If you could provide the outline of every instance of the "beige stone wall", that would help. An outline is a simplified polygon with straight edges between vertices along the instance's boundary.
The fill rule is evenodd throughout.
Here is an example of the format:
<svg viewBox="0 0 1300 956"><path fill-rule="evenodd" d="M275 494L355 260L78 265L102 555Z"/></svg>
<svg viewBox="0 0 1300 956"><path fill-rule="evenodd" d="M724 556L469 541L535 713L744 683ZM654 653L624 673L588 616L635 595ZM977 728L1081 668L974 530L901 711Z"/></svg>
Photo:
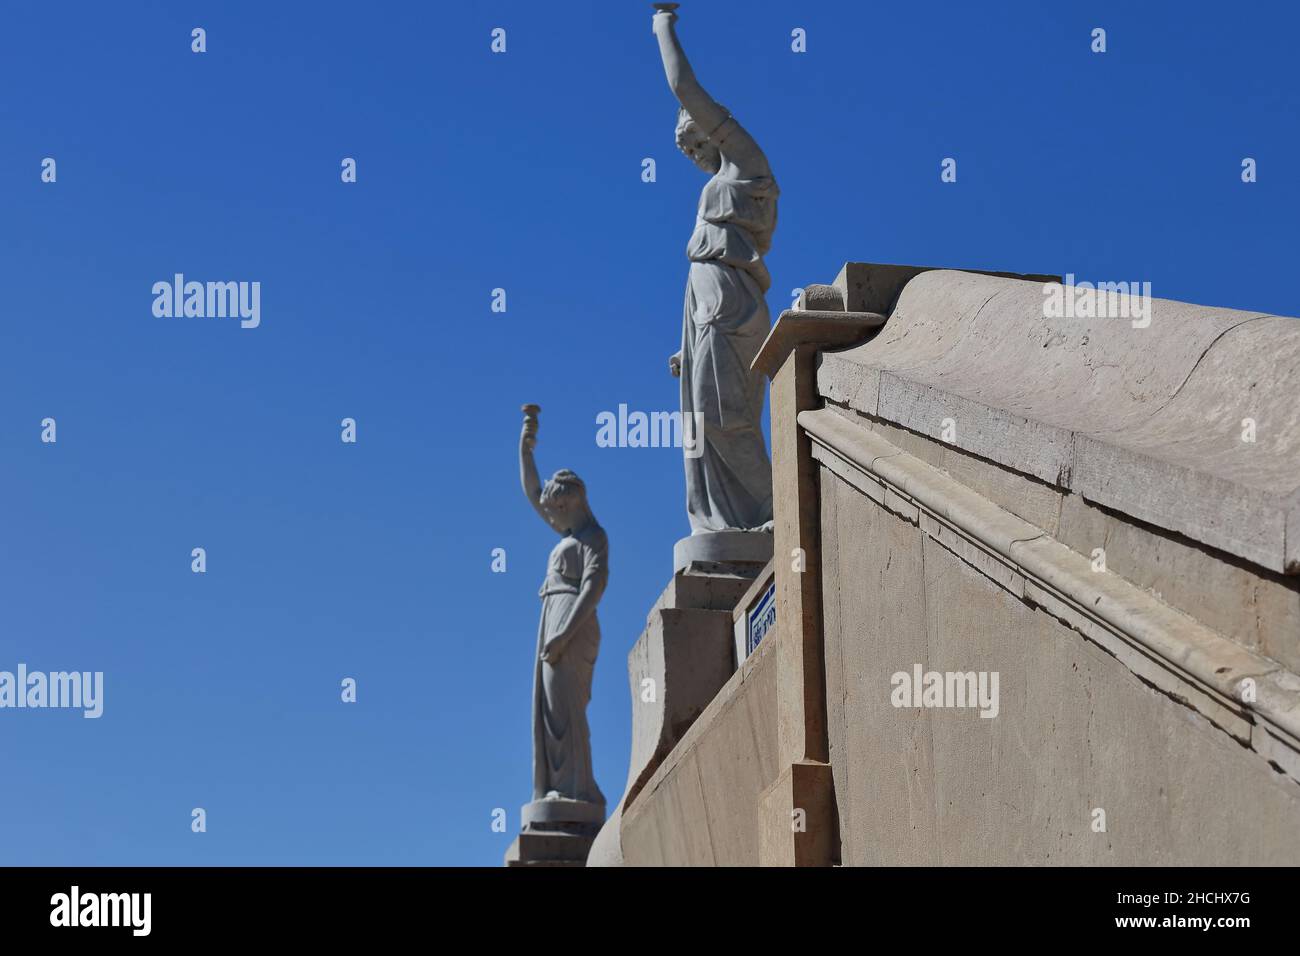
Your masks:
<svg viewBox="0 0 1300 956"><path fill-rule="evenodd" d="M910 522L823 468L821 478L822 551L828 715L843 864L1293 864L1300 860L1300 786L1197 712L1143 680L1117 658L1043 610L1019 599ZM891 675L919 664L938 671L999 671L999 716L982 719L974 710L896 708L890 703ZM1093 809L1106 810L1106 833L1092 832Z"/></svg>
<svg viewBox="0 0 1300 956"><path fill-rule="evenodd" d="M623 813L621 838L625 866L757 865L759 853L758 807L760 794L777 776L776 643L764 642L727 683Z"/></svg>
<svg viewBox="0 0 1300 956"><path fill-rule="evenodd" d="M972 454L831 403L830 408L858 426L876 432L893 445L948 474L999 507L1026 520L1081 554L1091 555L1094 548L1104 548L1108 569L1239 643L1300 673L1300 578L1270 572L1161 529L1128 520L1053 485L1025 477Z"/></svg>

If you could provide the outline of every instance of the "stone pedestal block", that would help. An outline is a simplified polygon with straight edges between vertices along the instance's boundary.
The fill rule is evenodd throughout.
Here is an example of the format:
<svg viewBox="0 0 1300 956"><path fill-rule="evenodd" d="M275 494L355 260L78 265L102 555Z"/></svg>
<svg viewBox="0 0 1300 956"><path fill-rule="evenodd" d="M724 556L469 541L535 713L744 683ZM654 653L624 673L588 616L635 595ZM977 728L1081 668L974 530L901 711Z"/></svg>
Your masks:
<svg viewBox="0 0 1300 956"><path fill-rule="evenodd" d="M535 866L558 867L582 867L586 865L586 859L594 837L580 834L548 831L534 831L525 829L512 843L505 856L505 867Z"/></svg>
<svg viewBox="0 0 1300 956"><path fill-rule="evenodd" d="M631 804L642 787L736 669L733 635L733 610L767 560L763 563L721 567L713 563L692 561L674 575L649 614L646 629L629 654L628 666L632 708L632 750L626 792L599 836L595 865L620 865L622 857L618 831L624 806ZM770 559L770 534L744 532L750 537L766 539Z"/></svg>
<svg viewBox="0 0 1300 956"><path fill-rule="evenodd" d="M829 764L812 761L800 761L787 767L761 796L759 806L760 866L829 866L839 863L838 813L836 808L832 769Z"/></svg>
<svg viewBox="0 0 1300 956"><path fill-rule="evenodd" d="M771 531L727 530L689 535L674 544L674 572L680 572L694 565L714 565L719 573L731 573L752 577L771 560L773 553L773 536Z"/></svg>
<svg viewBox="0 0 1300 956"><path fill-rule="evenodd" d="M686 573L677 574L664 595L675 600L694 595L708 602L708 607L668 606L662 597L648 617L647 628L629 655L629 680L633 706L632 750L625 804L631 803L639 789L735 670L732 612L751 580L741 575Z"/></svg>
<svg viewBox="0 0 1300 956"><path fill-rule="evenodd" d="M505 859L505 866L584 866L592 843L604 820L605 805L555 797L529 802L522 809L523 830L508 850Z"/></svg>
<svg viewBox="0 0 1300 956"><path fill-rule="evenodd" d="M552 797L547 799L535 800L523 806L521 818L525 829L565 829L580 830L584 828L598 830L605 818L605 805L560 797Z"/></svg>

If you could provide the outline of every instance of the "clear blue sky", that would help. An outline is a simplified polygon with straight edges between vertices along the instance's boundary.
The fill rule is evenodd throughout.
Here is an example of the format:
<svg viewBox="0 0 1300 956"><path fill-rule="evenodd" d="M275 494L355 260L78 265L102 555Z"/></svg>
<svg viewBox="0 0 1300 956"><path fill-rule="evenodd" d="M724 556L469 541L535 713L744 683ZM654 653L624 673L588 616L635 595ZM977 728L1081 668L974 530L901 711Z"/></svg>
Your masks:
<svg viewBox="0 0 1300 956"><path fill-rule="evenodd" d="M598 781L613 804L626 777L630 715L625 659L671 569L671 543L686 532L679 451L597 448L595 418L602 410L676 408L666 361L679 339L687 241L703 176L673 149L674 116L644 2L370 3L154 2L8 3L0 14L0 276L5 302L0 348L0 668L105 671L105 715L95 722L68 711L0 711L0 864L499 864L530 793L530 690L540 582L553 537L519 494L516 458L521 402L543 405L539 466L578 470L611 541L611 583L600 609L604 638L590 710ZM1296 315L1296 5L1171 2L687 3L678 27L701 81L764 145L782 190L769 300L775 317L798 285L832 279L844 259L1067 273L1094 280L1148 280L1157 296ZM151 285L177 271L195 279L261 281L261 325L153 317ZM342 677L358 679L358 704L339 702ZM357 158L359 183L340 183L342 157ZM1092 27L1108 29L1108 53L1089 52ZM208 833L190 833L190 808L207 809ZM509 810L510 833L491 832L492 808ZM190 53L192 27L207 28L208 53ZM358 420L358 444L340 442L341 418ZM490 29L507 29L507 54L489 52ZM57 418L58 444L40 443L40 421ZM190 550L207 548L208 573L190 573ZM958 183L940 183L942 158L958 159ZM1245 156L1258 159L1259 183L1239 181ZM40 183L40 161L57 159L57 184ZM806 28L808 53L790 52L793 28ZM642 158L658 160L658 182L641 182ZM507 289L507 313L490 311L492 288ZM495 547L507 549L508 573L490 572Z"/></svg>

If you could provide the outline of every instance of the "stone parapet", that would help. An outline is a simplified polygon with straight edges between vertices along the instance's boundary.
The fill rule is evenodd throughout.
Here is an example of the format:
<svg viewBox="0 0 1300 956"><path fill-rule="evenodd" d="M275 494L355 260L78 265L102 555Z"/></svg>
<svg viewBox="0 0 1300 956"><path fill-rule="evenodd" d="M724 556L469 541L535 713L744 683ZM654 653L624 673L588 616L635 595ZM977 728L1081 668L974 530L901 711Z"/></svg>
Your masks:
<svg viewBox="0 0 1300 956"><path fill-rule="evenodd" d="M1300 572L1300 419L1295 398L1300 391L1300 320L1152 298L1146 318L1048 316L1049 283L937 269L918 273L906 282L884 328L866 344L821 356L816 384L820 397L959 449L1278 573ZM894 277L899 267L856 265L849 271L870 276L878 267Z"/></svg>

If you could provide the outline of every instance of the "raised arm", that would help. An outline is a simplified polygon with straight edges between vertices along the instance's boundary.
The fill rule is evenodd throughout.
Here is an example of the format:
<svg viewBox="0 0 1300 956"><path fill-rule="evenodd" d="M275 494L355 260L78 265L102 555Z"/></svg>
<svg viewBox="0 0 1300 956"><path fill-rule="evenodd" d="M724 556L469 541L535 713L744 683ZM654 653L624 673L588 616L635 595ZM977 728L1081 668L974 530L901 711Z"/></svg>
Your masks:
<svg viewBox="0 0 1300 956"><path fill-rule="evenodd" d="M756 142L730 115L727 110L713 99L698 81L675 32L676 12L661 10L654 15L653 26L669 86L674 95L693 120L701 135L711 138L725 158L736 165L738 173L747 178L771 175L765 155ZM728 128L722 131L724 122Z"/></svg>
<svg viewBox="0 0 1300 956"><path fill-rule="evenodd" d="M519 452L521 485L525 496L534 509L548 525L558 532L563 533L563 529L558 526L541 504L541 483L535 462L534 453L538 424L535 413L529 415L527 411L521 434Z"/></svg>
<svg viewBox="0 0 1300 956"><path fill-rule="evenodd" d="M661 57L670 89L679 102L687 111L704 136L716 130L728 117L727 111L710 96L699 83L676 35L675 28L676 12L660 10L654 15L653 30L658 41Z"/></svg>

